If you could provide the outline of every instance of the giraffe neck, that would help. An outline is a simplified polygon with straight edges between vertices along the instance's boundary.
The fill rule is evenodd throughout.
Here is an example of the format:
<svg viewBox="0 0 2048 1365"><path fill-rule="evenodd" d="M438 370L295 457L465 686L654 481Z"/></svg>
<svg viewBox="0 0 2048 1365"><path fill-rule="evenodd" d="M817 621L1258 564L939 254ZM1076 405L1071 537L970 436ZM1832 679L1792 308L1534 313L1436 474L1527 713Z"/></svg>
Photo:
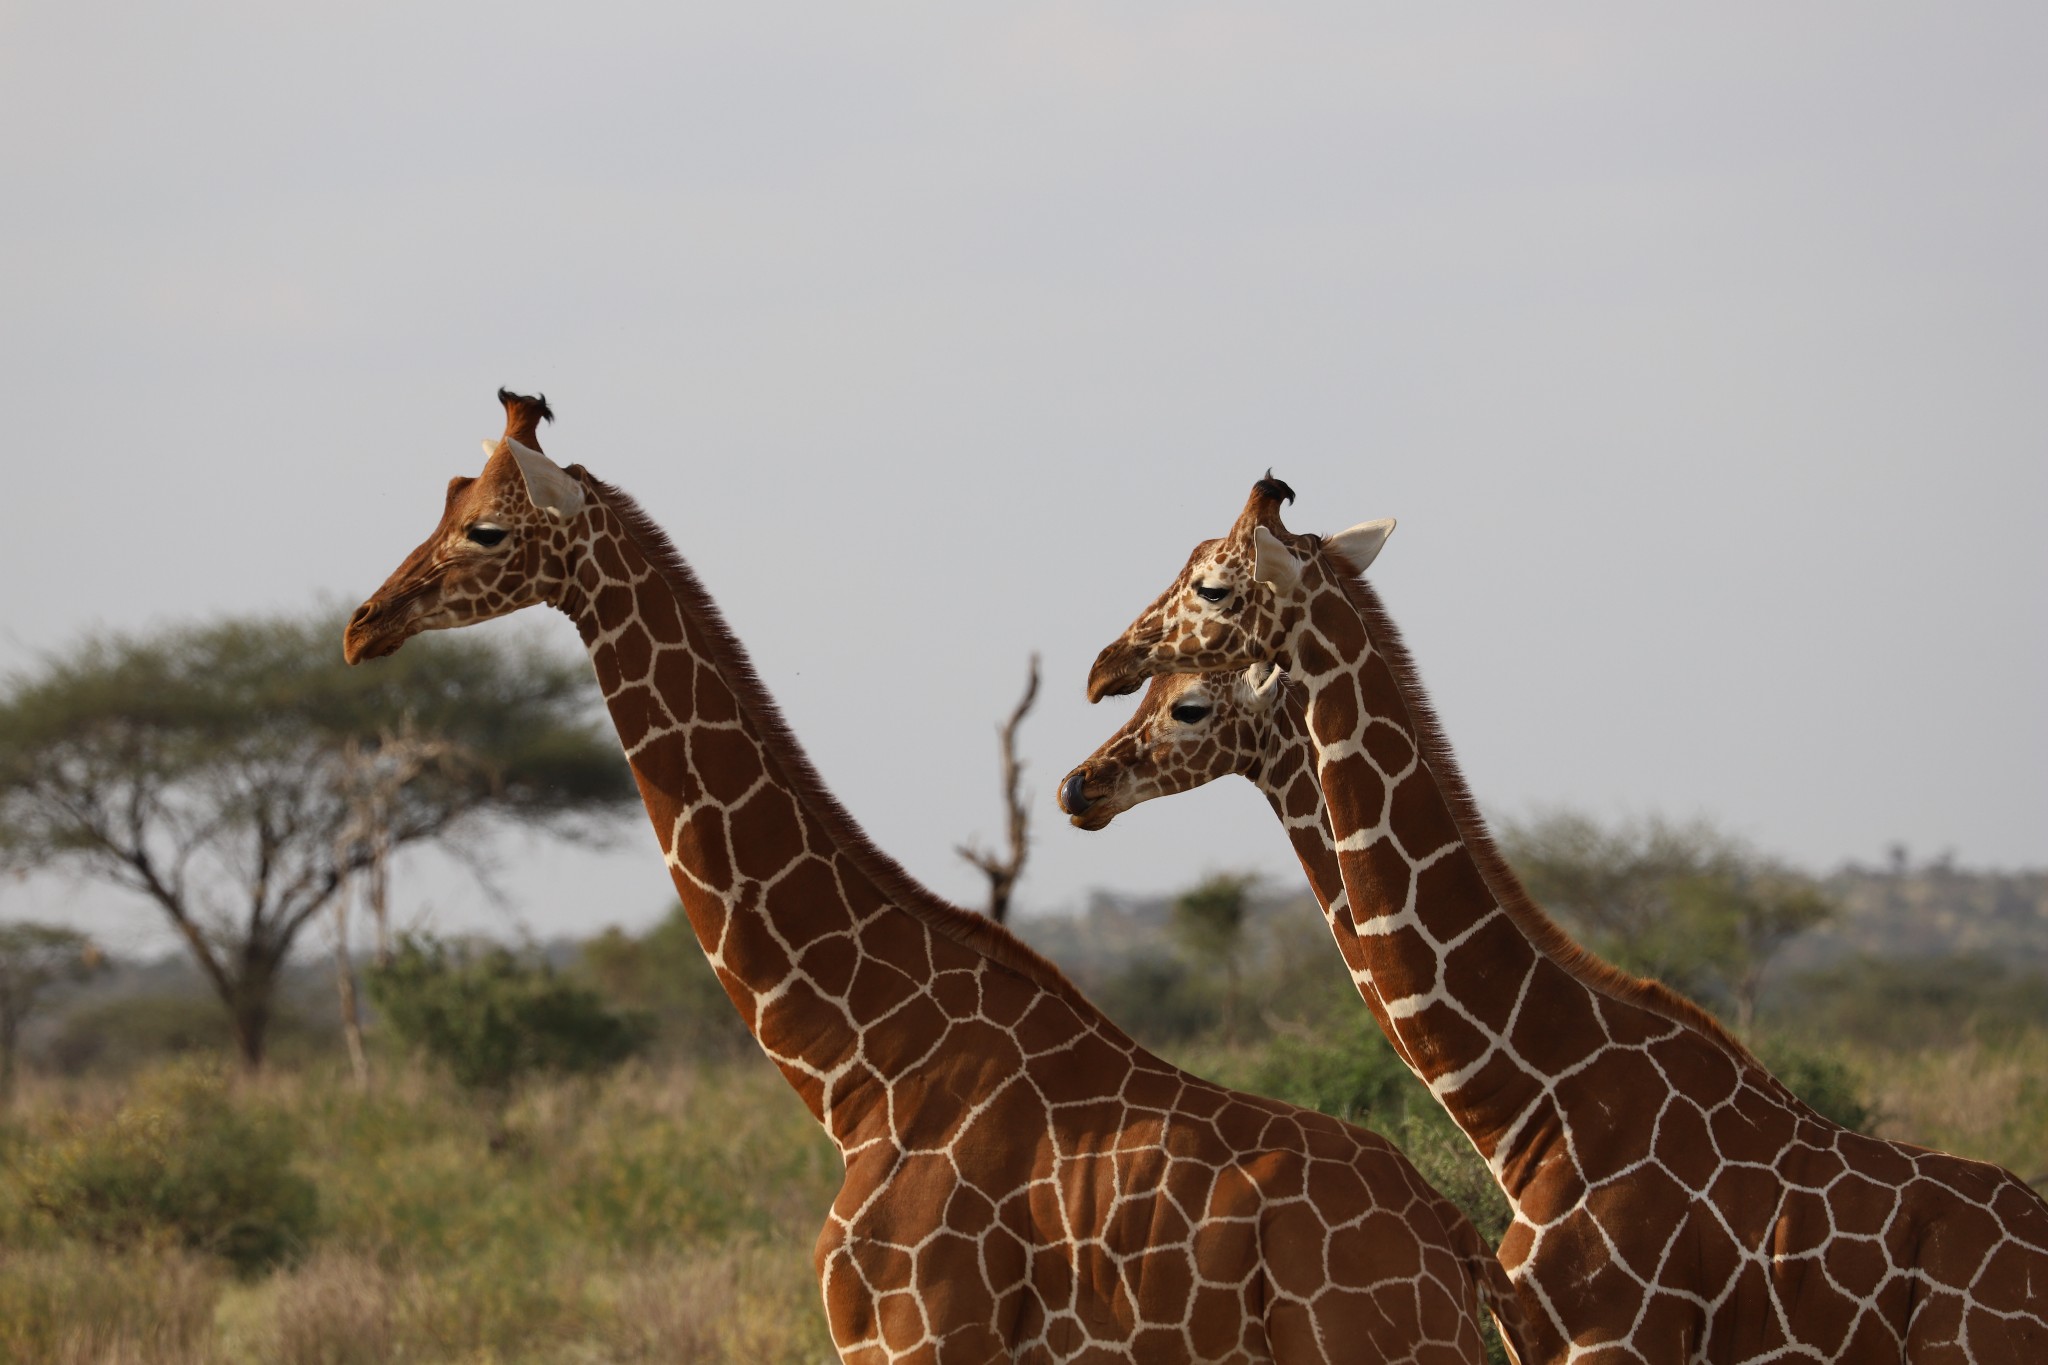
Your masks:
<svg viewBox="0 0 2048 1365"><path fill-rule="evenodd" d="M1336 584L1324 582L1288 647L1306 698L1303 747L1312 754L1325 813L1316 847L1296 841L1318 890L1339 873L1330 921L1359 987L1396 1047L1490 1164L1512 1202L1560 1135L1552 1086L1556 1075L1598 1046L1599 1037L1544 1037L1554 1021L1598 1019L1612 1003L1556 963L1531 940L1495 893L1486 865L1464 835L1453 803L1432 768L1421 728L1387 653L1377 648L1361 614Z"/></svg>
<svg viewBox="0 0 2048 1365"><path fill-rule="evenodd" d="M937 901L866 840L817 779L708 594L645 516L616 490L604 489L585 551L570 553L570 581L557 604L578 626L688 919L720 983L761 1046L845 1152L888 1136L888 1081L911 1067L944 1068L946 1058L925 1056L943 1027L929 988L949 967L975 990L1070 995L1047 981L1058 973L986 922Z"/></svg>
<svg viewBox="0 0 2048 1365"><path fill-rule="evenodd" d="M1249 776L1267 799L1285 831L1361 997L1405 1063L1414 1066L1370 981L1370 965L1351 915L1336 847L1330 834L1324 797L1320 786L1316 750L1309 737L1301 702L1292 696L1277 701L1273 721L1264 731L1266 746Z"/></svg>

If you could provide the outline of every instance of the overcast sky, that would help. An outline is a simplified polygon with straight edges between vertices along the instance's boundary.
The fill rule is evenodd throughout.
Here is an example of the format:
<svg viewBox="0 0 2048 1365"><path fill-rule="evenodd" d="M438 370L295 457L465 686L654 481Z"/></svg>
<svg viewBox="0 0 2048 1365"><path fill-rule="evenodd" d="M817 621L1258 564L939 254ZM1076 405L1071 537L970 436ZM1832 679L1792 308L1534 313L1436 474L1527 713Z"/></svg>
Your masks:
<svg viewBox="0 0 2048 1365"><path fill-rule="evenodd" d="M1051 800L1059 778L1129 713L1083 700L1086 666L1271 466L1301 492L1288 524L1321 532L1392 514L1401 527L1374 568L1482 801L1491 811L1704 814L1811 868L1877 858L1892 839L1981 866L2048 863L2048 271L2048 11L2035 4L1600 6L1150 5L200 4L0 6L0 409L8 422L0 670L26 670L85 631L360 600L435 523L447 477L477 471L501 383L549 394L548 450L634 492L700 570L828 781L875 838L942 893L977 904L982 884L951 846L1000 833L993 731L1041 650L1047 688L1023 732L1038 840L1019 898L1027 911L1076 905L1091 887L1159 892L1221 867L1297 875L1276 822L1241 781L1132 812L1102 835L1068 829ZM650 921L669 895L652 836L640 827L602 857L507 843L504 913L544 934ZM14 887L0 909L146 926L109 891ZM454 875L418 868L399 894L453 925L484 922L484 898ZM529 625L573 647L567 622L534 612Z"/></svg>

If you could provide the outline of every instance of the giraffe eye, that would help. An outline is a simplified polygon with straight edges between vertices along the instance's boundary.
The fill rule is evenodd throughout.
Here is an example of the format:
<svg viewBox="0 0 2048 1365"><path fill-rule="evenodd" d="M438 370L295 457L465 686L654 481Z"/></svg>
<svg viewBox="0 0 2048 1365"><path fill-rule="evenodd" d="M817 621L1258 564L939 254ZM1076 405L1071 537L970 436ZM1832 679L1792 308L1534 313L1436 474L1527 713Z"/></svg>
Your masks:
<svg viewBox="0 0 2048 1365"><path fill-rule="evenodd" d="M1211 707L1195 703L1182 703L1174 706L1170 713L1176 721L1186 724L1198 723L1210 714Z"/></svg>
<svg viewBox="0 0 2048 1365"><path fill-rule="evenodd" d="M495 547L505 539L507 532L505 528L483 523L477 523L468 527L465 532L466 538L471 542L484 547Z"/></svg>
<svg viewBox="0 0 2048 1365"><path fill-rule="evenodd" d="M1205 601L1211 603L1219 603L1229 596L1231 589L1226 585L1213 585L1196 584L1193 589L1196 594Z"/></svg>

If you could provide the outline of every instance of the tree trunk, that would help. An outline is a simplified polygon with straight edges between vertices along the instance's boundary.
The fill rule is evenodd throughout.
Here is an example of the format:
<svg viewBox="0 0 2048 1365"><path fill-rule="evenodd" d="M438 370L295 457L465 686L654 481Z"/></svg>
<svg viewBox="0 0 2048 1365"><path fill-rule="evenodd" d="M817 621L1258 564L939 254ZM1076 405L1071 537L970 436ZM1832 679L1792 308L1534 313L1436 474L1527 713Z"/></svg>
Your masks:
<svg viewBox="0 0 2048 1365"><path fill-rule="evenodd" d="M253 1074L261 1070L266 1054L267 1034L272 1018L276 962L252 946L243 958L242 971L227 1002L235 1040L245 1072Z"/></svg>
<svg viewBox="0 0 2048 1365"><path fill-rule="evenodd" d="M15 1090L18 1030L12 1011L0 1011L0 1114L11 1108Z"/></svg>
<svg viewBox="0 0 2048 1365"><path fill-rule="evenodd" d="M349 943L349 888L345 885L336 895L335 952L338 993L342 1028L356 1088L363 1093L369 1092L371 1078L362 1032L356 982Z"/></svg>

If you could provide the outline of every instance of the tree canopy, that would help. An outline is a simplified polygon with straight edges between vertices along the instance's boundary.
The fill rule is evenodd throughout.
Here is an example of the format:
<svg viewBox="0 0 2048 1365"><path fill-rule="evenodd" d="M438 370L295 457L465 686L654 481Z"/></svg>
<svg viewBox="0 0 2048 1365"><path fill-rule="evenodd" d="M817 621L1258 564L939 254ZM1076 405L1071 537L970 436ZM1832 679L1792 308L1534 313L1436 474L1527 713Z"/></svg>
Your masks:
<svg viewBox="0 0 2048 1365"><path fill-rule="evenodd" d="M1627 970L1655 977L1707 1004L1731 1009L1738 1029L1750 1028L1764 975L1776 953L1795 937L1834 916L1838 907L1810 878L1782 865L1706 822L1675 823L1658 818L1606 826L1578 812L1560 811L1502 825L1501 847L1536 900L1592 949Z"/></svg>
<svg viewBox="0 0 2048 1365"><path fill-rule="evenodd" d="M232 1016L245 1062L260 1063L274 976L297 935L375 851L360 826L347 753L407 735L446 740L450 760L424 767L386 804L386 846L458 841L487 818L573 833L631 800L634 788L615 744L597 721L587 667L518 638L490 632L432 637L375 666L350 670L339 656L340 618L323 612L172 627L146 636L96 635L0 690L0 865L20 870L67 870L123 887L155 904L182 936Z"/></svg>

